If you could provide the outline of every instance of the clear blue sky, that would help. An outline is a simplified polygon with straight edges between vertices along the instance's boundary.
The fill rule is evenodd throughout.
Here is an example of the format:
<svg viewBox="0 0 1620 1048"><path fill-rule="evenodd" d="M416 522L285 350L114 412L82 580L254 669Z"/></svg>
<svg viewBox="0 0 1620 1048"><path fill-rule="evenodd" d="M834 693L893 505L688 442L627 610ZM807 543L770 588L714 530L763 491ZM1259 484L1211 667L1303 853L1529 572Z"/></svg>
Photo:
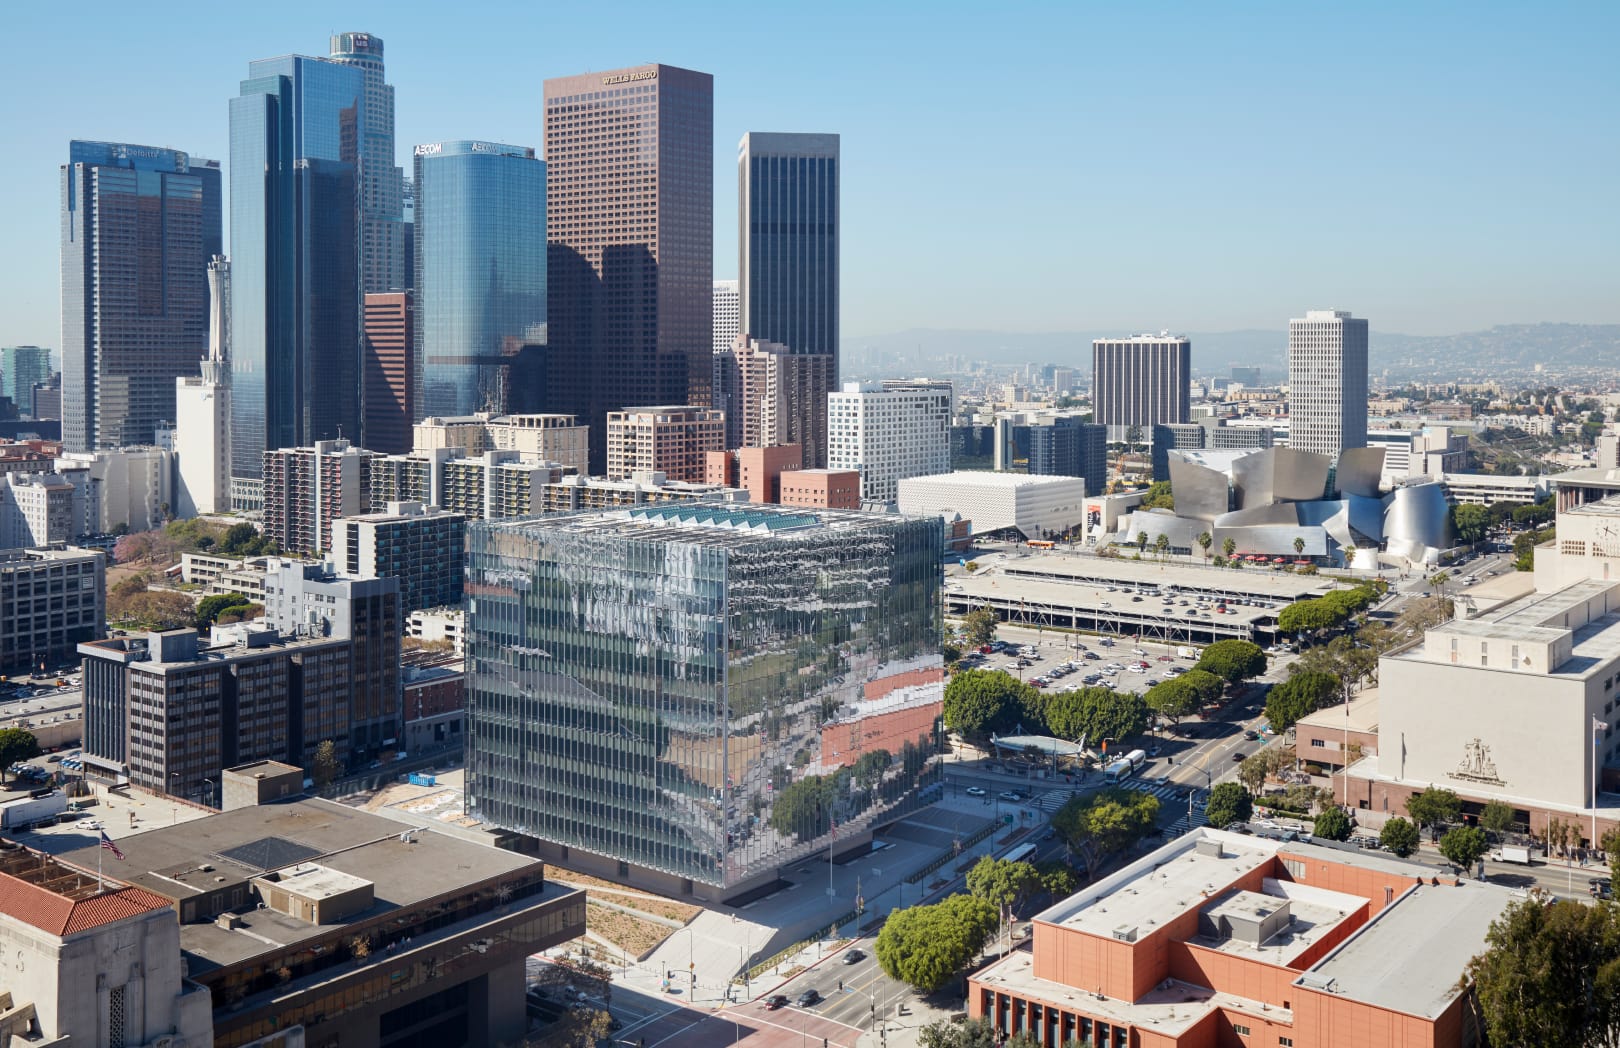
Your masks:
<svg viewBox="0 0 1620 1048"><path fill-rule="evenodd" d="M171 146L227 161L227 105L250 59L288 53L325 54L331 31L369 31L385 38L389 79L397 88L400 163L415 142L471 137L541 145L543 78L656 60L714 73L715 79L715 276L735 276L735 144L744 130L833 131L843 134L843 331L852 337L922 326L1010 331L1277 328L1306 308L1350 308L1381 330L1436 334L1527 321L1620 322L1620 75L1614 65L1620 3L996 3L920 2L716 3L314 3L86 2L77 4L10 3L0 21L0 84L9 161L0 167L0 196L8 202L0 275L0 342L59 345L58 172L71 137Z"/></svg>

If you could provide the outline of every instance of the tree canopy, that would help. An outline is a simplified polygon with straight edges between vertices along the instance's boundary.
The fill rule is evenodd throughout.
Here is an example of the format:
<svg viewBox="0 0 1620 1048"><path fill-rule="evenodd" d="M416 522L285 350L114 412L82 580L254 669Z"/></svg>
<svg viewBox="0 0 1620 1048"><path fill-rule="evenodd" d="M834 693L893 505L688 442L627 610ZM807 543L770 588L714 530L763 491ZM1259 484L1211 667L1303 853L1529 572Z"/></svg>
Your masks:
<svg viewBox="0 0 1620 1048"><path fill-rule="evenodd" d="M1331 629L1343 623L1345 617L1337 608L1320 599L1304 599L1290 604L1279 612L1278 628L1284 632L1295 634Z"/></svg>
<svg viewBox="0 0 1620 1048"><path fill-rule="evenodd" d="M1613 1045L1620 1036L1620 910L1609 904L1590 905L1537 894L1511 904L1487 931L1485 951L1470 962L1469 968L1490 1042L1520 1048Z"/></svg>
<svg viewBox="0 0 1620 1048"><path fill-rule="evenodd" d="M14 727L0 729L0 783L5 781L6 770L14 763L31 759L40 755L40 749L36 737L25 729Z"/></svg>
<svg viewBox="0 0 1620 1048"><path fill-rule="evenodd" d="M1153 481L1149 487L1141 503L1143 509L1174 509L1174 498L1169 481Z"/></svg>
<svg viewBox="0 0 1620 1048"><path fill-rule="evenodd" d="M963 619L963 631L967 644L976 649L993 642L999 622L995 613L990 607L983 607L969 612Z"/></svg>
<svg viewBox="0 0 1620 1048"><path fill-rule="evenodd" d="M1340 679L1331 674L1318 671L1306 671L1294 675L1272 687L1268 693L1265 710L1272 729L1279 732L1285 731L1306 715L1340 697L1341 685Z"/></svg>
<svg viewBox="0 0 1620 1048"><path fill-rule="evenodd" d="M310 768L310 776L317 788L323 788L331 783L342 770L333 741L325 740L318 744L312 757Z"/></svg>
<svg viewBox="0 0 1620 1048"><path fill-rule="evenodd" d="M1187 682L1185 676L1171 678L1160 682L1149 688L1144 697L1147 706L1161 718L1173 725L1182 719L1195 713L1201 708L1203 700L1197 689Z"/></svg>
<svg viewBox="0 0 1620 1048"><path fill-rule="evenodd" d="M1419 826L1435 828L1455 821L1461 812L1461 800L1454 791L1441 787L1431 787L1422 793L1413 795L1406 800L1406 808L1409 816Z"/></svg>
<svg viewBox="0 0 1620 1048"><path fill-rule="evenodd" d="M1453 511L1453 523L1459 542L1468 545L1477 544L1485 539L1489 526L1489 514L1486 507L1475 504L1463 503L1456 506Z"/></svg>
<svg viewBox="0 0 1620 1048"><path fill-rule="evenodd" d="M1236 822L1246 822L1252 815L1253 806L1251 794L1242 784L1234 782L1224 782L1216 785L1211 791L1206 806L1206 816L1210 826L1221 828Z"/></svg>
<svg viewBox="0 0 1620 1048"><path fill-rule="evenodd" d="M1351 822L1344 810L1336 805L1325 809L1316 816L1313 827L1313 832L1316 837L1337 841L1347 840L1351 832Z"/></svg>
<svg viewBox="0 0 1620 1048"><path fill-rule="evenodd" d="M1484 830L1469 826L1457 826L1447 831L1441 838L1438 844L1440 851L1449 861L1467 871L1471 870L1476 862L1486 853L1488 846Z"/></svg>
<svg viewBox="0 0 1620 1048"><path fill-rule="evenodd" d="M1159 801L1149 794L1133 790L1106 789L1096 793L1072 798L1053 816L1052 825L1073 850L1084 858L1089 871L1095 871L1103 859L1127 848L1152 831L1159 809Z"/></svg>
<svg viewBox="0 0 1620 1048"><path fill-rule="evenodd" d="M1042 879L1033 864L994 858L988 855L981 858L968 872L965 880L968 893L994 904L999 912L1015 917L1022 905L1042 890Z"/></svg>
<svg viewBox="0 0 1620 1048"><path fill-rule="evenodd" d="M1384 825L1380 833L1379 839L1382 846L1400 858L1405 858L1417 850L1419 843L1419 832L1417 826L1406 819L1397 816L1389 819Z"/></svg>
<svg viewBox="0 0 1620 1048"><path fill-rule="evenodd" d="M1127 692L1118 692L1102 687L1088 687L1049 695L1038 692L1044 702L1043 715L1046 731L1057 737L1077 741L1083 736L1095 744L1104 739L1122 740L1139 734L1145 730L1148 722L1148 705L1141 696Z"/></svg>
<svg viewBox="0 0 1620 1048"><path fill-rule="evenodd" d="M879 965L886 974L925 992L937 991L959 974L982 948L999 924L999 914L994 903L972 895L951 895L937 904L916 906L892 912L885 921L873 948Z"/></svg>
<svg viewBox="0 0 1620 1048"><path fill-rule="evenodd" d="M1230 685L1265 673L1267 662L1263 649L1249 641L1227 639L1214 642L1203 649L1197 667L1221 678Z"/></svg>
<svg viewBox="0 0 1620 1048"><path fill-rule="evenodd" d="M943 715L946 727L972 739L987 739L992 734L1008 733L1016 722L1023 691L1029 687L1003 671L970 669L954 674L946 686L943 701Z"/></svg>

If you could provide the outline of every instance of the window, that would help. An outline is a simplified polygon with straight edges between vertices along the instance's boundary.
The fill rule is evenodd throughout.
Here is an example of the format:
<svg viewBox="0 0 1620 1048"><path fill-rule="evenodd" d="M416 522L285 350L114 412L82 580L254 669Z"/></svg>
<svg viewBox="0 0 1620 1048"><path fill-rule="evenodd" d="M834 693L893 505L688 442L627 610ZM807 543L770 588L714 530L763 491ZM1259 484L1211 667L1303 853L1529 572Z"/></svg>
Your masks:
<svg viewBox="0 0 1620 1048"><path fill-rule="evenodd" d="M1311 746L1314 747L1325 748L1326 744L1324 739L1317 738L1311 740Z"/></svg>
<svg viewBox="0 0 1620 1048"><path fill-rule="evenodd" d="M1279 1035L1278 1044L1287 1048L1292 1048L1294 1041L1289 1037Z"/></svg>
<svg viewBox="0 0 1620 1048"><path fill-rule="evenodd" d="M118 986L110 989L108 1001L108 1030L107 1043L110 1048L125 1048L126 1043L125 1024L125 986Z"/></svg>
<svg viewBox="0 0 1620 1048"><path fill-rule="evenodd" d="M1251 1031L1247 1026L1233 1022L1233 1032L1240 1036L1246 1036L1250 1035Z"/></svg>

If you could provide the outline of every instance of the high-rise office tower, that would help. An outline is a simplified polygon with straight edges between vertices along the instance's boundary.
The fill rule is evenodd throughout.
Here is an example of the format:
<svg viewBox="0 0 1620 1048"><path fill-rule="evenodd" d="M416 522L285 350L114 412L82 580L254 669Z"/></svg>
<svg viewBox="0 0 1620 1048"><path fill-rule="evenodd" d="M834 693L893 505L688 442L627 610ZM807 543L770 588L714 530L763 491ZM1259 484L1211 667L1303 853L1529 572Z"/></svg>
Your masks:
<svg viewBox="0 0 1620 1048"><path fill-rule="evenodd" d="M508 410L503 381L506 363L526 344L543 340L546 321L546 165L530 147L478 141L453 141L416 146L414 162L415 210L415 336L416 418Z"/></svg>
<svg viewBox="0 0 1620 1048"><path fill-rule="evenodd" d="M712 287L713 303L713 351L717 353L728 352L740 331L739 281L735 280L715 280Z"/></svg>
<svg viewBox="0 0 1620 1048"><path fill-rule="evenodd" d="M544 84L548 259L548 409L589 421L592 473L604 469L606 413L638 404L710 404L713 256L713 77L709 74L657 64L548 80Z"/></svg>
<svg viewBox="0 0 1620 1048"><path fill-rule="evenodd" d="M753 338L784 345L793 354L828 357L830 380L825 389L802 405L807 427L825 431L826 398L838 382L840 187L840 137L834 134L748 132L739 143L739 291L741 331ZM805 444L805 465L815 469L826 465L824 439Z"/></svg>
<svg viewBox="0 0 1620 1048"><path fill-rule="evenodd" d="M0 349L0 395L9 398L20 412L27 413L30 409L32 391L35 386L49 383L52 374L50 349L36 346L7 346Z"/></svg>
<svg viewBox="0 0 1620 1048"><path fill-rule="evenodd" d="M411 272L406 268L402 169L395 164L395 94L393 86L385 83L383 39L372 34L347 32L330 37L330 57L334 61L359 68L364 76L365 130L358 144L360 163L358 179L359 237L361 291L365 293L398 290L410 287Z"/></svg>
<svg viewBox="0 0 1620 1048"><path fill-rule="evenodd" d="M942 474L950 471L950 389L931 384L887 388L873 384L844 383L841 391L828 395L828 469L860 471L862 502L893 504L898 496L898 481L912 477Z"/></svg>
<svg viewBox="0 0 1620 1048"><path fill-rule="evenodd" d="M1289 447L1324 454L1336 460L1340 450L1367 446L1368 390L1368 320L1353 318L1349 311L1309 311L1304 317L1289 320Z"/></svg>
<svg viewBox="0 0 1620 1048"><path fill-rule="evenodd" d="M221 250L221 175L218 162L196 159L176 150L120 143L72 141L69 162L61 168L61 287L63 350L63 440L67 451L80 451L153 443L156 423L175 419L175 380L195 373L206 349L208 332L207 265Z"/></svg>
<svg viewBox="0 0 1620 1048"><path fill-rule="evenodd" d="M1184 337L1162 334L1137 336L1124 339L1098 339L1093 342L1094 375L1093 379L1094 423L1108 426L1145 428L1160 424L1189 422L1190 341Z"/></svg>
<svg viewBox="0 0 1620 1048"><path fill-rule="evenodd" d="M286 56L249 63L249 77L230 103L232 282L231 333L233 506L245 510L260 509L264 451L359 434L360 293L357 266L357 187L361 144L366 138L366 73L362 68L321 58Z"/></svg>
<svg viewBox="0 0 1620 1048"><path fill-rule="evenodd" d="M411 449L411 426L415 416L413 347L415 314L412 291L366 294L364 304L362 357L363 389L362 443L367 449L387 454L401 454Z"/></svg>

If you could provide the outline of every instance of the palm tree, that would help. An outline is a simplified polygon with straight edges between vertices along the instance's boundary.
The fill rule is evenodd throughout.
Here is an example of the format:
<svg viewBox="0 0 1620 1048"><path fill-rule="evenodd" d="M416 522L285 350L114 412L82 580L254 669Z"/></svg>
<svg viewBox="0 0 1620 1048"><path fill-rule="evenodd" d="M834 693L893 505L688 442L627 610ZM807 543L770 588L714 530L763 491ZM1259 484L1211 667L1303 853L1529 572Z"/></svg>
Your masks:
<svg viewBox="0 0 1620 1048"><path fill-rule="evenodd" d="M1292 543L1296 556L1302 556L1306 545L1305 540L1300 536L1296 536Z"/></svg>
<svg viewBox="0 0 1620 1048"><path fill-rule="evenodd" d="M1229 563L1236 549L1236 543L1234 538L1228 536L1222 543L1223 554Z"/></svg>
<svg viewBox="0 0 1620 1048"><path fill-rule="evenodd" d="M1144 551L1149 539L1148 533L1144 530L1138 532L1137 539L1140 550Z"/></svg>
<svg viewBox="0 0 1620 1048"><path fill-rule="evenodd" d="M1199 534L1196 539L1197 543L1202 547L1207 562L1210 556L1210 550L1213 543L1213 539L1211 535L1207 530Z"/></svg>
<svg viewBox="0 0 1620 1048"><path fill-rule="evenodd" d="M1164 557L1170 549L1171 543L1167 535L1161 533L1155 541L1155 548L1162 562Z"/></svg>

